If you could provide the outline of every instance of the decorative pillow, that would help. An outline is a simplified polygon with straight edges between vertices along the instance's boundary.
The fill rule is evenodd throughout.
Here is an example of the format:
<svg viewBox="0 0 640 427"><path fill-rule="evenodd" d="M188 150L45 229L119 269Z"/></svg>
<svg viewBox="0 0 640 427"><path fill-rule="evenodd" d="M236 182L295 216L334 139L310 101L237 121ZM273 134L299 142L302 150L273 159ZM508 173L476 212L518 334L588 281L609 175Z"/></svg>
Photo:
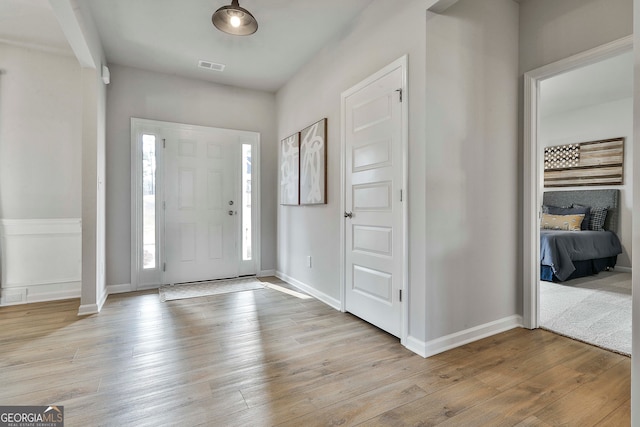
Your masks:
<svg viewBox="0 0 640 427"><path fill-rule="evenodd" d="M548 206L548 214L555 215L577 215L582 214L584 215L584 219L581 224L581 230L588 230L590 214L590 207L586 206L578 205L574 205L571 207L562 207Z"/></svg>
<svg viewBox="0 0 640 427"><path fill-rule="evenodd" d="M549 212L556 214L580 214L584 213L585 217L581 225L581 230L589 230L589 226L591 217L591 208L592 207L578 204L573 204L571 208L570 207L571 211L567 211L566 213L560 212Z"/></svg>
<svg viewBox="0 0 640 427"><path fill-rule="evenodd" d="M574 204L573 203L572 208L582 208L586 210L585 215L585 217L582 223L581 228L583 230L590 230L589 226L591 221L591 207L589 206L578 204ZM577 213L582 213L580 212L574 212Z"/></svg>
<svg viewBox="0 0 640 427"><path fill-rule="evenodd" d="M583 221L585 216L584 214L568 215L562 215L542 214L541 227L543 229L559 230L572 231L581 231L581 224Z"/></svg>
<svg viewBox="0 0 640 427"><path fill-rule="evenodd" d="M589 230L598 231L604 231L604 225L608 211L608 207L603 208L591 208L591 212L589 226Z"/></svg>

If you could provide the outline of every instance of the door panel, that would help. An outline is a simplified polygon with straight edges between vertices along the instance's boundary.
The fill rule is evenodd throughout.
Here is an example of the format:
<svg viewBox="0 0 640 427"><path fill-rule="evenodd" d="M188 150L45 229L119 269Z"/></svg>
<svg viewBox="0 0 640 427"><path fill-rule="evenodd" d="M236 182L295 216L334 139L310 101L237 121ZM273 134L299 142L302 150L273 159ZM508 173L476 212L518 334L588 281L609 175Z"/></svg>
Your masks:
<svg viewBox="0 0 640 427"><path fill-rule="evenodd" d="M213 130L209 132L182 131L188 135L174 134L167 138L164 152L165 170L165 262L164 283L171 283L237 277L239 269L239 217L238 213L240 165L240 146L224 133Z"/></svg>
<svg viewBox="0 0 640 427"><path fill-rule="evenodd" d="M398 67L382 75L371 83L352 93L345 98L345 203L345 209L352 214L345 219L345 304L346 310L396 336L401 336L402 306L398 295L403 283L403 253L402 249L404 224L402 204L400 198L403 182L402 111L399 90L403 85L403 69Z"/></svg>
<svg viewBox="0 0 640 427"><path fill-rule="evenodd" d="M386 256L392 256L392 227L376 227L357 225L353 227L353 251L364 253L374 254Z"/></svg>

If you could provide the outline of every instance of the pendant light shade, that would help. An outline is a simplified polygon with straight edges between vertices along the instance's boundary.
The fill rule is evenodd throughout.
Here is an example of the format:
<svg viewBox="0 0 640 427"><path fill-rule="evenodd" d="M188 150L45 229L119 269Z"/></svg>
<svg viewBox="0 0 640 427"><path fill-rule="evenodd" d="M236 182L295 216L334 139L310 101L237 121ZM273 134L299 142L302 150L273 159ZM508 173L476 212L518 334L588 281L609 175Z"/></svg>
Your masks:
<svg viewBox="0 0 640 427"><path fill-rule="evenodd" d="M250 35L256 32L258 28L258 23L252 14L247 10L239 6L238 0L232 0L232 4L228 6L224 6L218 9L212 16L212 22L215 27L226 33L234 35Z"/></svg>

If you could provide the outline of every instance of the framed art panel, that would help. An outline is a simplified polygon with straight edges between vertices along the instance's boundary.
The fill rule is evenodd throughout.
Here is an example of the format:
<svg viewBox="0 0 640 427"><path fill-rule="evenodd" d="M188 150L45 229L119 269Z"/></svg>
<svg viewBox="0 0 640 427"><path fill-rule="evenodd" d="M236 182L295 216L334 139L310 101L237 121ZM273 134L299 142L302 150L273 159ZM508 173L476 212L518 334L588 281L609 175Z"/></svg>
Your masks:
<svg viewBox="0 0 640 427"><path fill-rule="evenodd" d="M625 137L547 147L544 150L544 187L592 186L597 185L623 185L623 179L624 149Z"/></svg>
<svg viewBox="0 0 640 427"><path fill-rule="evenodd" d="M280 146L280 204L285 205L298 205L300 201L299 182L299 178L300 158L299 154L300 150L300 134L296 133L282 140Z"/></svg>
<svg viewBox="0 0 640 427"><path fill-rule="evenodd" d="M326 147L327 119L325 118L300 131L300 205L327 204L326 189L326 160L327 152Z"/></svg>

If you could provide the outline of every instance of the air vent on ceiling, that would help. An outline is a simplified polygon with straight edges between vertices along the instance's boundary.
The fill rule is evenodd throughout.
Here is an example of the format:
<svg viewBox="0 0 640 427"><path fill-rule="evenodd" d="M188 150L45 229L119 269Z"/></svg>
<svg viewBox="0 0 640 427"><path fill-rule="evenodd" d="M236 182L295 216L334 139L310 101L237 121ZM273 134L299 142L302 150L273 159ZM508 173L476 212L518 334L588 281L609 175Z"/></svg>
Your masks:
<svg viewBox="0 0 640 427"><path fill-rule="evenodd" d="M225 65L208 61L203 60L199 60L198 67L214 71L218 71L220 72L224 71Z"/></svg>

